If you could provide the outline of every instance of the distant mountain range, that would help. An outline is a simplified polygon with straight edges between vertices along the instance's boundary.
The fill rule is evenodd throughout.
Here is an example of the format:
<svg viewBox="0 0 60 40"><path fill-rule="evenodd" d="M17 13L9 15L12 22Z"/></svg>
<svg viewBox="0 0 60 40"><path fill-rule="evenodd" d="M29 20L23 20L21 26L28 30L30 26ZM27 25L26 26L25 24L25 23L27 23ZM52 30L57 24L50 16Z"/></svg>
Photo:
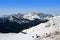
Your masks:
<svg viewBox="0 0 60 40"><path fill-rule="evenodd" d="M27 13L21 14L23 13L14 14L1 17L0 18L0 32L3 33L7 33L11 32L16 33L20 32L25 29L27 29L31 27L35 26L41 23L43 23L49 21L48 18L53 17L53 15L49 14L39 13L33 12L31 13Z"/></svg>

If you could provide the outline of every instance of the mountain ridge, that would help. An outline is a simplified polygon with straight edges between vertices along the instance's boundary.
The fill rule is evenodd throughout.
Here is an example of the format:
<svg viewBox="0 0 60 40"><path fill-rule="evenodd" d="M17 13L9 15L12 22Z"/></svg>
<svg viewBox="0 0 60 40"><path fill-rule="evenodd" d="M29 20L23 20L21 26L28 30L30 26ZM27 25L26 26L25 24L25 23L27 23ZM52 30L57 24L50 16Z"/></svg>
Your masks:
<svg viewBox="0 0 60 40"><path fill-rule="evenodd" d="M39 16L38 13L29 13L27 14L16 14L5 16L1 18L0 17L1 22L0 20L0 25L1 27L0 32L5 33L13 32L16 33L20 32L25 29L27 29L31 27L35 26L41 23L44 23L50 20L44 18L48 17L48 19L50 17L54 17L49 15L49 17L48 15L45 17L42 15L41 14L42 17ZM45 15L45 14L44 13L44 15Z"/></svg>

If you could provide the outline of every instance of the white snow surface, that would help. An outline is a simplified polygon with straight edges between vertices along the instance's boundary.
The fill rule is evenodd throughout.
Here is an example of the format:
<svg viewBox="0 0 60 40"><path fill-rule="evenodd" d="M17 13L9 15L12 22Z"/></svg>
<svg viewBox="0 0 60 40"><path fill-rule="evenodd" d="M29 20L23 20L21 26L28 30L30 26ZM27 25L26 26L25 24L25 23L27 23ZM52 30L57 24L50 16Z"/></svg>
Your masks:
<svg viewBox="0 0 60 40"><path fill-rule="evenodd" d="M44 23L42 23L34 27L27 29L26 29L21 32L26 32L28 34L18 33L10 33L6 34L0 33L0 40L60 40L60 34L57 33L60 33L60 16L56 16L52 18L50 18L50 20L48 22ZM37 37L38 36L40 37Z"/></svg>
<svg viewBox="0 0 60 40"><path fill-rule="evenodd" d="M40 19L41 18L37 15L33 13L27 13L29 14L25 14L23 17L23 18L31 20L35 20L33 19L36 18Z"/></svg>

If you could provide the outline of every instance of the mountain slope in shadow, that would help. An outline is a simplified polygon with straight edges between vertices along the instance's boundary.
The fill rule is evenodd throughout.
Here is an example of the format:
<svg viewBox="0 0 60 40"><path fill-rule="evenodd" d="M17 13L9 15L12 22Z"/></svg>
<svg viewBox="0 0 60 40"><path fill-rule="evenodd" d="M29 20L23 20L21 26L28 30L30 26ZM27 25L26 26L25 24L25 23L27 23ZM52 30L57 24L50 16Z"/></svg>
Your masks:
<svg viewBox="0 0 60 40"><path fill-rule="evenodd" d="M47 22L49 20L39 20L41 19L29 20L27 18L28 22L22 23L12 22L14 21L10 22L10 20L6 20L5 22L1 22L0 25L0 33L18 33L25 29L27 29L31 27L35 26L41 23Z"/></svg>

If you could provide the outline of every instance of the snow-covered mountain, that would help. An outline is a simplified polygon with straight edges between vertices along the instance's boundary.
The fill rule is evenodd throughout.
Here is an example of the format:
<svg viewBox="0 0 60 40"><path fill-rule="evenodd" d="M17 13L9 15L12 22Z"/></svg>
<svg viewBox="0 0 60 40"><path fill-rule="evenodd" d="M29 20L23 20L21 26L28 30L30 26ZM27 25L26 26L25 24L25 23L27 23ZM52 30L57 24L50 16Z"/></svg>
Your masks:
<svg viewBox="0 0 60 40"><path fill-rule="evenodd" d="M21 13L9 15L6 15L1 18L3 18L7 19L11 21L17 21L18 22L22 20L23 21L25 19L31 20L38 19L43 19L47 17L50 18L48 17L53 17L53 15L49 14L39 13L33 12L31 13L27 13L23 14Z"/></svg>
<svg viewBox="0 0 60 40"><path fill-rule="evenodd" d="M25 14L23 17L23 18L31 20L34 20L36 18L40 19L40 18L37 14L33 13L27 13L29 14Z"/></svg>
<svg viewBox="0 0 60 40"><path fill-rule="evenodd" d="M16 33L18 34L12 33L4 34L0 33L0 39L3 40L60 40L60 24L59 26L60 22L60 16L54 16L56 17L51 17L49 21L45 23L42 23L36 26L32 27L28 29L25 29L25 32L28 34Z"/></svg>
<svg viewBox="0 0 60 40"><path fill-rule="evenodd" d="M56 16L52 18L50 18L50 20L48 22L44 23L42 23L36 26L29 29L24 30L22 31L28 34L30 34L30 33L34 35L31 37L35 39L33 40L60 40L60 24L59 26L60 22L60 16Z"/></svg>
<svg viewBox="0 0 60 40"><path fill-rule="evenodd" d="M9 15L4 16L0 18L0 24L1 28L0 26L0 32L5 33L13 32L16 33L23 31L22 30L30 28L37 25L41 23L44 23L48 21L49 20L44 18L49 17L47 18L52 17L54 17L52 15L48 14L39 13L31 12L33 13L29 13L23 14L21 13Z"/></svg>
<svg viewBox="0 0 60 40"><path fill-rule="evenodd" d="M6 34L0 33L0 40L60 40L60 16L55 16L53 17L51 16L50 18L49 17L44 17L44 18L39 16L37 16L37 14L35 15L35 13L33 13L34 14L34 16L32 14L24 14L24 15L20 16L17 17L16 15L14 15L12 16L11 14L10 16L2 17L2 18L0 18L0 32L1 32L1 29L3 32L7 32L10 31L10 32L13 32L16 31L17 32L18 31L19 33L6 33ZM22 27L22 29L32 25L36 25L32 27L29 27L30 28L24 29L24 30L21 30ZM47 21L45 22L46 18L49 18L49 21ZM9 25L9 27L5 25ZM17 22L20 21L21 23ZM23 20L24 22L21 22ZM35 24L35 23L38 23L38 24ZM21 23L23 23L22 25ZM3 27L2 25L4 25ZM21 30L21 32L19 32ZM31 18L31 21L30 18ZM45 19L43 20L43 19ZM28 21L26 22L26 21ZM24 23L26 23L24 24ZM3 29L5 29L3 30ZM15 29L17 29L15 30ZM9 30L7 31L7 30ZM28 15L28 16L27 15ZM31 16L31 17L30 16ZM35 17L34 16L35 16ZM20 19L19 19L20 18ZM14 20L14 21L13 21ZM43 22L44 21L44 22ZM41 22L41 23L40 22ZM27 24L26 24L27 23ZM5 30L5 31L4 31Z"/></svg>
<svg viewBox="0 0 60 40"><path fill-rule="evenodd" d="M29 19L30 20L34 20L34 18L42 19L52 17L54 16L50 14L39 13L33 12L32 13L28 13L23 16L23 18Z"/></svg>

